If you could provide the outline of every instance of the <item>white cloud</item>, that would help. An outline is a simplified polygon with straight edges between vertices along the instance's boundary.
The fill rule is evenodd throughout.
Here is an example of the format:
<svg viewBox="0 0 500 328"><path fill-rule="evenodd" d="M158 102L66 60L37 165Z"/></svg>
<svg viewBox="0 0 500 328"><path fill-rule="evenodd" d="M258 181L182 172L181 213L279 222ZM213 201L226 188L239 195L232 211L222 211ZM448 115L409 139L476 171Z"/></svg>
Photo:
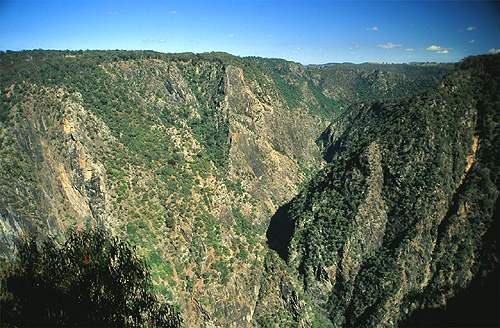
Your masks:
<svg viewBox="0 0 500 328"><path fill-rule="evenodd" d="M495 49L493 48L489 50L489 53L496 54L500 53L500 49Z"/></svg>
<svg viewBox="0 0 500 328"><path fill-rule="evenodd" d="M468 42L472 43L475 43L475 40L471 40Z"/></svg>
<svg viewBox="0 0 500 328"><path fill-rule="evenodd" d="M470 31L475 30L477 28L475 26L471 26L469 27L465 30Z"/></svg>
<svg viewBox="0 0 500 328"><path fill-rule="evenodd" d="M445 49L440 46L432 45L428 47L424 50L435 51L439 51Z"/></svg>
<svg viewBox="0 0 500 328"><path fill-rule="evenodd" d="M351 42L349 49L356 49L361 47L364 46L365 43L361 43L356 42L352 43Z"/></svg>
<svg viewBox="0 0 500 328"><path fill-rule="evenodd" d="M408 48L404 50L408 51L414 51L414 49L412 48Z"/></svg>
<svg viewBox="0 0 500 328"><path fill-rule="evenodd" d="M161 42L167 42L163 39L159 39L156 41Z"/></svg>
<svg viewBox="0 0 500 328"><path fill-rule="evenodd" d="M369 27L365 29L368 31L377 31L380 29L376 26L372 27Z"/></svg>
<svg viewBox="0 0 500 328"><path fill-rule="evenodd" d="M272 34L269 34L268 37L272 37Z"/></svg>
<svg viewBox="0 0 500 328"><path fill-rule="evenodd" d="M175 11L171 11L170 14L175 14L173 15L177 14L177 11L173 10Z"/></svg>
<svg viewBox="0 0 500 328"><path fill-rule="evenodd" d="M384 49L390 49L398 47L402 47L404 45L400 44L387 43L383 44L376 44L375 47L378 47Z"/></svg>
<svg viewBox="0 0 500 328"><path fill-rule="evenodd" d="M444 48L440 46L432 45L424 49L419 49L419 50L436 51L436 53L444 54L448 54L449 52L452 48Z"/></svg>
<svg viewBox="0 0 500 328"><path fill-rule="evenodd" d="M430 46L423 50L433 51L437 51L440 52L441 50L441 53L448 53L443 51L450 50L453 48L444 48L440 46L432 45Z"/></svg>
<svg viewBox="0 0 500 328"><path fill-rule="evenodd" d="M153 42L156 40L154 39L143 39L143 42Z"/></svg>
<svg viewBox="0 0 500 328"><path fill-rule="evenodd" d="M302 49L299 47L297 47L296 50L300 51Z"/></svg>
<svg viewBox="0 0 500 328"><path fill-rule="evenodd" d="M418 50L423 50L434 51L439 54L446 54L450 52L448 51L454 48L444 48L440 46L433 45L428 47L424 49L420 49Z"/></svg>
<svg viewBox="0 0 500 328"><path fill-rule="evenodd" d="M230 34L229 36L230 38L234 38L234 34Z"/></svg>

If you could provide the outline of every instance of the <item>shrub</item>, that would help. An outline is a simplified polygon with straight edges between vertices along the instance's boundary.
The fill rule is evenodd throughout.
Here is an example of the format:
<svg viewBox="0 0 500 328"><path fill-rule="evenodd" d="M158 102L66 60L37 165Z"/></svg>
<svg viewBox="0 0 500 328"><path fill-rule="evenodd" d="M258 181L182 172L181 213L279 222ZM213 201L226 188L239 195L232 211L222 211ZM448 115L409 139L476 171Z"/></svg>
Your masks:
<svg viewBox="0 0 500 328"><path fill-rule="evenodd" d="M173 306L160 303L154 294L149 270L145 262L137 256L135 250L125 243L101 230L86 230L82 231L70 230L64 244L60 245L52 238L47 238L39 244L35 235L17 241L17 253L13 261L5 263L0 272L0 295L2 325L9 326L114 326L127 327L150 326L180 327L181 323L180 315Z"/></svg>

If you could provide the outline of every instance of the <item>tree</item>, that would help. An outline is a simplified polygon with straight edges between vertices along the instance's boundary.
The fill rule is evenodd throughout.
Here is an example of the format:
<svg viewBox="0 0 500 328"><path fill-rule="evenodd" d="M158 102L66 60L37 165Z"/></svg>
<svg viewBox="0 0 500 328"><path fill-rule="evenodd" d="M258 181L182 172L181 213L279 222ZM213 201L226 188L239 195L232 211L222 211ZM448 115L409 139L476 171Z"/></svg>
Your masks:
<svg viewBox="0 0 500 328"><path fill-rule="evenodd" d="M0 272L1 326L98 326L135 327L146 326L179 327L182 321L179 312L171 305L160 303L153 292L151 276L145 261L139 258L134 249L127 243L121 241L102 230L89 229L81 231L71 230L67 233L66 240L61 246L52 236L39 243L34 235L20 239L17 243L17 253L12 261L4 263Z"/></svg>

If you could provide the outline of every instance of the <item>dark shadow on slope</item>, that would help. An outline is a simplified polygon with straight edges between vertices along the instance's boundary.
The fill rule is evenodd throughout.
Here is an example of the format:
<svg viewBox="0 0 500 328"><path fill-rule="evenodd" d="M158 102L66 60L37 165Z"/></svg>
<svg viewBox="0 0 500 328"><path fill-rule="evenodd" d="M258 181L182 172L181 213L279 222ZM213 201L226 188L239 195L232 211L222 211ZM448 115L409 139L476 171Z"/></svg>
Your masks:
<svg viewBox="0 0 500 328"><path fill-rule="evenodd" d="M407 100L403 99L391 101L377 100L379 101L353 103L343 113L343 115L338 114L331 125L322 132L316 143L322 150L324 160L328 163L332 162L341 154L351 146L358 142L362 138L367 137L373 132L376 127L389 120L391 116L397 112L398 107L406 106Z"/></svg>
<svg viewBox="0 0 500 328"><path fill-rule="evenodd" d="M343 146L343 139L338 139L334 141L331 140L331 130L330 132L331 126L325 129L321 135L316 141L319 146L323 148L323 156L324 160L328 163L332 162L332 161L336 154L338 154L345 150L345 146Z"/></svg>
<svg viewBox="0 0 500 328"><path fill-rule="evenodd" d="M498 268L497 268L487 276L474 279L467 289L457 295L449 300L445 309L441 308L437 309L427 309L416 311L407 319L400 323L398 327L500 327L499 312L500 301L499 303L499 283L500 278Z"/></svg>
<svg viewBox="0 0 500 328"><path fill-rule="evenodd" d="M494 218L492 225L483 238L484 243L483 247L486 257L477 259L483 262L482 267L468 286L454 297L448 300L446 308L432 309L425 309L416 311L408 318L399 323L399 327L500 327L500 276L498 264L500 225L500 198L498 198L493 218Z"/></svg>
<svg viewBox="0 0 500 328"><path fill-rule="evenodd" d="M268 228L266 234L268 246L279 254L280 257L286 261L288 257L288 247L289 243L294 231L294 224L288 217L288 213L290 206L290 202L280 207L272 217Z"/></svg>

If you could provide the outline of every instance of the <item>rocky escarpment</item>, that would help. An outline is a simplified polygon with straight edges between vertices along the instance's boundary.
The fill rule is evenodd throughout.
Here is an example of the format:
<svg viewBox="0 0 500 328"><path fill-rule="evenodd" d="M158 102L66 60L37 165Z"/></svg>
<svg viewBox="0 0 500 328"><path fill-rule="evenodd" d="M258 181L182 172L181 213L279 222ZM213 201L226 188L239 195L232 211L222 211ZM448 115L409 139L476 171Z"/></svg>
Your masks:
<svg viewBox="0 0 500 328"><path fill-rule="evenodd" d="M199 55L171 55L124 52L88 52L66 57L60 52L34 52L26 62L22 54L3 54L1 63L7 79L2 79L2 172L0 201L2 254L6 258L12 253L14 239L32 231L60 236L68 227L100 226L120 235L138 248L139 254L150 262L157 293L166 300L180 305L186 326L216 325L255 326L261 316L279 322L282 315L295 323L311 321L311 309L294 290L294 278L272 273L261 265L269 252L262 235L272 211L292 197L307 174L322 165L321 153L314 141L319 132L316 118L296 108L288 107L269 76L256 65L238 58L222 54ZM266 290L270 285L282 288ZM276 305L272 310L264 304Z"/></svg>
<svg viewBox="0 0 500 328"><path fill-rule="evenodd" d="M354 102L369 101L380 99L388 99L409 96L419 91L427 89L441 80L443 76L452 68L452 64L378 64L374 63L354 64L347 63L339 64L311 65L305 67L299 64L279 59L251 58L249 59L256 62L265 68L276 82L278 88L285 98L288 104L293 107L302 107L315 114L328 119L337 112L345 109Z"/></svg>
<svg viewBox="0 0 500 328"><path fill-rule="evenodd" d="M334 121L326 134L325 150L330 163L311 180L300 194L272 221L288 226L288 238L279 235L278 228L271 223L270 245L277 248L303 279L305 290L335 324L355 327L396 325L416 309L442 307L472 281L498 272L498 237L492 237L498 221L499 170L495 162L499 159L498 128L500 100L496 91L500 81L500 55L467 58L442 80L441 85L406 100L354 105L346 116ZM285 240L287 247L278 245Z"/></svg>
<svg viewBox="0 0 500 328"><path fill-rule="evenodd" d="M257 94L265 94L264 90L274 88L274 82L263 74L263 80L260 84L245 78L243 70L237 67L229 66L226 71L228 80L227 101L226 105L229 109L231 140L229 155L230 169L229 178L241 181L252 197L263 200L269 206L258 216L261 225L265 222L268 215L276 210L277 206L290 199L297 191L297 184L306 178L306 173L318 169L321 165L319 148L314 143L313 136L319 133L317 121L306 113L296 109L287 108L283 100L276 91L269 93L266 98L260 98Z"/></svg>
<svg viewBox="0 0 500 328"><path fill-rule="evenodd" d="M27 82L12 87L6 94L6 99L15 103L10 111L10 122L2 124L3 145L11 145L3 148L2 179L2 232L2 255L7 256L12 252L13 240L22 234L39 229L55 235L74 225L81 227L86 224L98 225L106 229L114 229L113 218L110 212L109 193L106 182L104 167L94 159L99 153L105 151L107 143L112 141L112 137L103 122L87 111L61 88L39 87ZM90 136L86 128L100 131ZM18 102L12 101L22 93L24 97ZM76 93L74 97L82 96Z"/></svg>
<svg viewBox="0 0 500 328"><path fill-rule="evenodd" d="M307 283L306 294L295 273L266 246L264 233L271 215L298 192L301 184L324 165L321 152L315 141L330 121L332 112L363 93L359 88L354 96L344 84L341 98L331 89L344 80L324 75L328 70L314 71L297 63L283 62L273 67L274 60L244 59L221 53L199 54L163 54L151 52L103 51L70 52L35 51L0 54L1 142L0 216L2 257L12 254L13 240L30 230L57 235L71 226L98 225L110 230L137 247L138 253L150 263L155 287L161 299L180 305L186 327L207 326L251 327L268 325L293 326L328 325L328 305L342 269L346 280L354 282L366 263L358 258L360 249L377 251L384 247L391 216L387 208L393 204L379 184L387 178L387 142L372 140L349 165L325 169L338 179L345 176L348 193L363 195L338 207L313 205L312 210L339 216L356 209L356 229L320 237L341 245L348 239L350 247L340 255L344 262L343 268L323 254L317 258L328 260L324 265L306 263L300 244L294 240L295 263L302 263L299 271ZM376 81L376 89L387 97L396 84L391 73L361 71L344 73L350 86L361 85L358 81ZM311 230L307 254L316 254L316 238L329 230L309 224L305 214L303 227ZM351 148L349 122L345 120L341 148ZM311 182L309 189L321 190L323 183ZM342 201L339 193L325 200ZM350 290L346 295L354 299L357 294ZM285 208L298 209L293 201ZM369 238L362 233L368 229L372 232ZM369 91L367 99L379 93ZM468 153L472 164L475 157ZM348 158L341 154L334 158Z"/></svg>

